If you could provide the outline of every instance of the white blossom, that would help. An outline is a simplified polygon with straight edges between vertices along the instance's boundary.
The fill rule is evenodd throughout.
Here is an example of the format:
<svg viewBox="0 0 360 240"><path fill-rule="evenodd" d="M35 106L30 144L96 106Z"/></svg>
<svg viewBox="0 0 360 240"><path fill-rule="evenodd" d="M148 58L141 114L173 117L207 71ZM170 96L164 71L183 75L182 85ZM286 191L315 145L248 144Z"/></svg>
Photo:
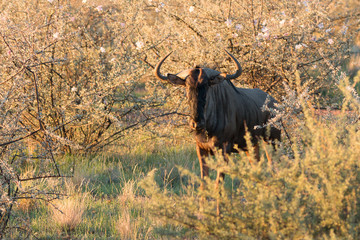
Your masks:
<svg viewBox="0 0 360 240"><path fill-rule="evenodd" d="M60 38L59 37L59 33L57 32L53 34L53 38L56 39Z"/></svg>
<svg viewBox="0 0 360 240"><path fill-rule="evenodd" d="M142 41L138 41L134 44L136 45L136 49L139 50L144 47L144 43Z"/></svg>
<svg viewBox="0 0 360 240"><path fill-rule="evenodd" d="M104 47L100 47L100 52L105 53L106 51Z"/></svg>
<svg viewBox="0 0 360 240"><path fill-rule="evenodd" d="M88 1L86 0L82 0L82 3L86 3Z"/></svg>
<svg viewBox="0 0 360 240"><path fill-rule="evenodd" d="M195 10L194 6L190 6L189 9L189 11L190 13L194 11Z"/></svg>
<svg viewBox="0 0 360 240"><path fill-rule="evenodd" d="M308 12L309 12L309 8L308 1L303 1L302 3L305 8L305 11Z"/></svg>
<svg viewBox="0 0 360 240"><path fill-rule="evenodd" d="M304 43L299 43L301 44L297 44L295 47L296 50L299 50L305 47L306 49L308 46L308 45Z"/></svg>
<svg viewBox="0 0 360 240"><path fill-rule="evenodd" d="M319 23L318 26L318 28L323 29L324 28L324 24L323 23Z"/></svg>
<svg viewBox="0 0 360 240"><path fill-rule="evenodd" d="M76 92L78 90L77 87L75 87L75 86L71 88L71 92Z"/></svg>
<svg viewBox="0 0 360 240"><path fill-rule="evenodd" d="M298 50L302 49L303 45L302 47L302 44L297 44L295 47L296 50Z"/></svg>
<svg viewBox="0 0 360 240"><path fill-rule="evenodd" d="M96 10L101 11L103 11L103 9L102 5L100 5L96 7Z"/></svg>
<svg viewBox="0 0 360 240"><path fill-rule="evenodd" d="M225 22L225 23L229 28L232 24L232 20L228 18Z"/></svg>
<svg viewBox="0 0 360 240"><path fill-rule="evenodd" d="M235 28L237 31L241 31L243 28L244 27L240 24L236 24Z"/></svg>
<svg viewBox="0 0 360 240"><path fill-rule="evenodd" d="M222 34L218 33L216 35L216 40L220 41L221 39L221 35Z"/></svg>
<svg viewBox="0 0 360 240"><path fill-rule="evenodd" d="M332 45L334 42L334 40L330 38L329 40L328 38L328 44Z"/></svg>
<svg viewBox="0 0 360 240"><path fill-rule="evenodd" d="M347 33L348 27L345 25L344 25L341 30L341 33L344 35Z"/></svg>
<svg viewBox="0 0 360 240"><path fill-rule="evenodd" d="M258 33L257 38L260 39L269 39L269 35L270 36L269 32L266 32L262 33Z"/></svg>
<svg viewBox="0 0 360 240"><path fill-rule="evenodd" d="M286 21L287 20L282 20L279 22L280 26L280 27L284 26L284 25Z"/></svg>

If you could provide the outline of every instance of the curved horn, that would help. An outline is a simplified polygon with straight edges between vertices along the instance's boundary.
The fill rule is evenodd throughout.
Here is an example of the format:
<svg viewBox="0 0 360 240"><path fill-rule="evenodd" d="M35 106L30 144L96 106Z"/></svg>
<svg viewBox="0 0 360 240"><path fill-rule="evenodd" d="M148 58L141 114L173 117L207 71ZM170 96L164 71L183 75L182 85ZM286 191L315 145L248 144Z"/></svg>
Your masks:
<svg viewBox="0 0 360 240"><path fill-rule="evenodd" d="M172 54L172 52L171 52L168 54L160 60L160 61L156 66L154 70L154 72L155 76L161 80L168 80L168 77L161 75L160 70L161 66L163 63L168 57L168 56Z"/></svg>
<svg viewBox="0 0 360 240"><path fill-rule="evenodd" d="M234 79L240 76L242 72L242 69L240 64L236 58L226 50L224 49L225 51L232 60L236 65L237 66L237 70L234 74L230 75L226 75L226 78L229 79Z"/></svg>

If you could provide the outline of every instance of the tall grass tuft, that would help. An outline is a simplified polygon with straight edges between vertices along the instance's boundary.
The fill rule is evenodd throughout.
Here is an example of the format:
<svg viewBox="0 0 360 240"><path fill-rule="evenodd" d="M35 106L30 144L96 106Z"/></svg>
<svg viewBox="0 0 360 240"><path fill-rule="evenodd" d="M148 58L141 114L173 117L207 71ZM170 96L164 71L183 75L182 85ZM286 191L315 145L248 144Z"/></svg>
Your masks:
<svg viewBox="0 0 360 240"><path fill-rule="evenodd" d="M54 201L51 205L51 216L54 221L59 227L63 231L67 233L74 231L76 227L78 227L83 220L84 214L87 208L87 201L90 196L90 193L85 191L80 191L82 185L76 187L71 181L65 181L66 188L66 192L68 196L62 199L58 199Z"/></svg>
<svg viewBox="0 0 360 240"><path fill-rule="evenodd" d="M124 210L123 210L119 217L116 228L119 234L121 239L131 239L135 231L134 227L135 229L134 223L131 218L129 211L126 209Z"/></svg>
<svg viewBox="0 0 360 240"><path fill-rule="evenodd" d="M122 192L118 197L120 207L118 220L116 221L115 226L119 239L152 239L151 235L153 230L151 226L152 224L147 212L145 210L145 204L147 200L145 197L137 196L139 190L135 181L132 180L125 182L123 187Z"/></svg>

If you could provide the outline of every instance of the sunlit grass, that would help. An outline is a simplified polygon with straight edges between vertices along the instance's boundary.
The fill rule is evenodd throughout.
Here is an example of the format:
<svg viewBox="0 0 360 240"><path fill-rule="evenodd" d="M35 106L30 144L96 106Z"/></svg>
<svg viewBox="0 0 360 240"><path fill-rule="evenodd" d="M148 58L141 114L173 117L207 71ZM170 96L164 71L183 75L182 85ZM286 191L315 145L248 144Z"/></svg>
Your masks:
<svg viewBox="0 0 360 240"><path fill-rule="evenodd" d="M56 239L64 237L92 239L104 239L108 238L123 239L156 239L160 236L156 226L167 226L165 223L151 216L147 206L149 199L145 196L143 191L138 185L139 181L145 177L149 171L155 168L159 170L156 179L158 184L179 194L183 181L176 166L182 166L192 171L198 172L198 163L194 147L191 142L180 146L173 146L160 141L158 145L153 143L148 145L140 144L130 149L126 147L116 147L107 153L90 156L66 156L58 160L59 164L64 175L73 175L72 178L61 179L56 181L63 181L63 192L66 196L49 204L45 202L37 202L36 206L29 208L29 220L36 237ZM56 180L52 179L44 183L54 184ZM14 214L23 214L19 208ZM11 236L16 237L18 233L14 232Z"/></svg>
<svg viewBox="0 0 360 240"><path fill-rule="evenodd" d="M74 185L74 183L70 181L65 181L65 190L64 194L68 195L63 198L52 201L50 206L51 210L51 217L57 226L58 225L61 230L65 232L71 232L82 223L84 214L87 209L87 205L90 200L90 192L82 189L82 184L79 186Z"/></svg>

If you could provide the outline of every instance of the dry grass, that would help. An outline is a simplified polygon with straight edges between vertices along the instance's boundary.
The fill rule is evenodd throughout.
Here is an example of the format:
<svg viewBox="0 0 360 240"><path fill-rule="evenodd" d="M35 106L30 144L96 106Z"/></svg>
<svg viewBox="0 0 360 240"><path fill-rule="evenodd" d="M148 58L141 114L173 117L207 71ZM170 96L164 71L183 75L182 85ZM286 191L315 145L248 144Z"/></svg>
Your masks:
<svg viewBox="0 0 360 240"><path fill-rule="evenodd" d="M120 236L121 239L131 239L133 233L136 227L133 221L131 221L131 216L129 211L127 210L129 209L123 209L122 213L119 216L119 218L116 225L117 225L116 227L117 231Z"/></svg>
<svg viewBox="0 0 360 240"><path fill-rule="evenodd" d="M77 187L71 182L66 182L66 191L68 196L63 199L59 199L52 202L51 209L52 218L57 225L64 231L68 232L72 231L82 222L84 214L87 208L87 200L90 195L88 191L80 191L81 185Z"/></svg>
<svg viewBox="0 0 360 240"><path fill-rule="evenodd" d="M119 235L120 239L149 239L149 235L153 229L150 227L145 223L149 220L146 219L147 214L145 211L145 207L146 199L142 197L136 196L137 188L135 181L130 180L123 185L122 192L118 198L120 205L120 210L119 217L115 225L116 230Z"/></svg>
<svg viewBox="0 0 360 240"><path fill-rule="evenodd" d="M120 194L118 198L120 205L121 209L120 211L119 218L116 224L116 229L122 240L123 239L131 239L136 228L136 224L132 221L131 216L130 206L134 204L137 200L135 195L136 189L135 182L133 181L129 181L124 184L124 185L122 189L122 194Z"/></svg>
<svg viewBox="0 0 360 240"><path fill-rule="evenodd" d="M120 194L118 198L120 203L121 208L122 207L126 207L126 205L133 203L136 201L137 201L136 194L137 189L135 181L131 181L131 180L129 181L124 183L124 185L122 189L122 194Z"/></svg>

